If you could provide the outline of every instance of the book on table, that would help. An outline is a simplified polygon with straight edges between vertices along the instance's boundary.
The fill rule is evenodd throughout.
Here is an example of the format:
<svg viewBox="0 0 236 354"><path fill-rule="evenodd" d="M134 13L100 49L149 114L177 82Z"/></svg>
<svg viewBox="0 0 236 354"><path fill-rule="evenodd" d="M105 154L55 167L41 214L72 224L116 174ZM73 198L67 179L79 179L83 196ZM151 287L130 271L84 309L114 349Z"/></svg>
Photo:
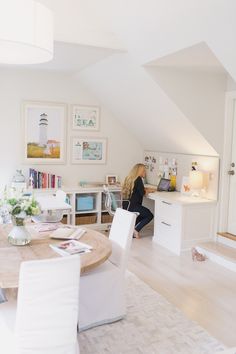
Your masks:
<svg viewBox="0 0 236 354"><path fill-rule="evenodd" d="M93 247L89 245L78 241L76 240L67 240L69 241L65 241L58 244L50 244L50 246L54 251L63 256L71 255L76 254L91 252L92 248Z"/></svg>
<svg viewBox="0 0 236 354"><path fill-rule="evenodd" d="M86 230L82 228L66 226L62 227L57 228L55 231L54 231L50 233L50 238L54 239L69 240L77 240L81 238L86 232Z"/></svg>

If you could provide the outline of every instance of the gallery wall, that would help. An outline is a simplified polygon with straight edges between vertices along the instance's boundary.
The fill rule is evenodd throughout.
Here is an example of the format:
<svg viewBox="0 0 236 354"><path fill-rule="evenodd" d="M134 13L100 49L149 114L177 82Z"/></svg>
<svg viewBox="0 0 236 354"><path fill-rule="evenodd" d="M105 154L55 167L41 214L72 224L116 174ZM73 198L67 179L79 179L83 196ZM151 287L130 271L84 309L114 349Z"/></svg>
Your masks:
<svg viewBox="0 0 236 354"><path fill-rule="evenodd" d="M142 147L132 134L103 106L100 103L86 88L81 85L79 81L68 74L64 73L49 72L21 69L12 69L7 67L0 69L0 149L0 164L1 168L0 181L0 190L10 181L17 168L22 169L25 176L28 177L29 166L44 172L51 173L62 176L62 184L66 186L77 186L80 180L90 182L95 181L99 182L105 181L106 174L116 174L121 181L128 172L132 165L142 160ZM68 109L71 104L91 105L100 107L100 129L96 132L84 132L72 131L70 122L69 111L67 115L67 143L66 160L65 164L41 164L39 165L24 163L23 158L23 136L21 123L22 121L22 114L21 109L23 101L33 101L60 102L68 104ZM105 164L71 164L71 136L94 137L107 138L107 158Z"/></svg>

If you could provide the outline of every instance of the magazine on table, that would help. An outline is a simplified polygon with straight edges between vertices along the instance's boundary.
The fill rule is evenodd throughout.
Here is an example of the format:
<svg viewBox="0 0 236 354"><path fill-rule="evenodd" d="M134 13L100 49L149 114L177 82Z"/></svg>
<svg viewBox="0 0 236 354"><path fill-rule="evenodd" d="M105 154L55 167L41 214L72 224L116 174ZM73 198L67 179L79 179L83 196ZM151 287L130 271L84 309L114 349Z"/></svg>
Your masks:
<svg viewBox="0 0 236 354"><path fill-rule="evenodd" d="M92 248L93 247L89 245L78 241L76 240L67 240L69 241L65 241L58 244L50 244L50 246L54 251L63 256L76 254L83 253L91 252Z"/></svg>
<svg viewBox="0 0 236 354"><path fill-rule="evenodd" d="M82 228L74 227L59 227L54 231L50 233L50 238L54 239L69 240L77 240L81 238L86 232L86 230Z"/></svg>
<svg viewBox="0 0 236 354"><path fill-rule="evenodd" d="M47 232L56 230L60 225L59 223L37 223L39 224L35 224L32 226L35 231L38 232Z"/></svg>

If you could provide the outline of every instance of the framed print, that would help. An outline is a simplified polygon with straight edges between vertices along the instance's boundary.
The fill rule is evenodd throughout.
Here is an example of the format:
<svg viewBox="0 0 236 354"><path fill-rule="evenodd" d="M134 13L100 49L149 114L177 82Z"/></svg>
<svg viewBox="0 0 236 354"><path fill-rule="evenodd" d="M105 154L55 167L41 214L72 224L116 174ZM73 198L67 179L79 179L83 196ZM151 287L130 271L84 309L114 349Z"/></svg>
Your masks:
<svg viewBox="0 0 236 354"><path fill-rule="evenodd" d="M23 102L23 109L22 117L23 121L23 131L24 135L23 139L24 149L24 161L28 163L37 164L60 164L65 163L66 155L66 105L61 103L39 102Z"/></svg>
<svg viewBox="0 0 236 354"><path fill-rule="evenodd" d="M74 130L87 131L98 131L100 122L99 121L99 107L95 106L90 106L72 105L71 107L72 123L72 129Z"/></svg>
<svg viewBox="0 0 236 354"><path fill-rule="evenodd" d="M190 184L189 177L183 176L182 179L181 190L181 194L186 195L191 195L191 189Z"/></svg>
<svg viewBox="0 0 236 354"><path fill-rule="evenodd" d="M106 178L106 184L111 185L116 185L118 181L118 179L116 175L107 175Z"/></svg>
<svg viewBox="0 0 236 354"><path fill-rule="evenodd" d="M99 138L93 137L95 138L77 137L72 137L72 143L71 162L75 164L104 164L106 161L106 152L107 140L104 138Z"/></svg>

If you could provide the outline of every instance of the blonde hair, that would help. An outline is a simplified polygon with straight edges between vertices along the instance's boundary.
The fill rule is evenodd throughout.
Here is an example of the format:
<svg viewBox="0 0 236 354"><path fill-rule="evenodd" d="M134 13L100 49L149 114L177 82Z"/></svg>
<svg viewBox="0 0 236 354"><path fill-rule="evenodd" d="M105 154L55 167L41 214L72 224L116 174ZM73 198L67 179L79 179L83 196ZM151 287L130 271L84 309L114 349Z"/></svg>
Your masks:
<svg viewBox="0 0 236 354"><path fill-rule="evenodd" d="M141 163L139 163L134 166L133 167L126 178L125 179L122 185L122 194L124 199L128 199L131 197L133 190L135 181L140 175L140 170L141 168L145 168L145 165Z"/></svg>

